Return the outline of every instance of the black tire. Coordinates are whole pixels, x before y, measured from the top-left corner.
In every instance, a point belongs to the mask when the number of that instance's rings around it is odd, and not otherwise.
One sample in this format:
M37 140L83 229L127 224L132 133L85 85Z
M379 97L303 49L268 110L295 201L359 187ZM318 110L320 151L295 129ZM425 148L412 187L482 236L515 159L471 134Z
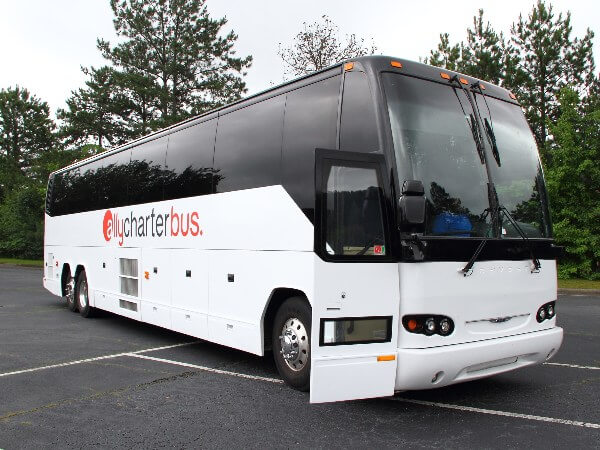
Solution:
M310 387L310 363L311 309L306 299L299 297L293 297L286 300L280 307L275 316L272 333L273 353L276 366L285 383L300 391L308 391ZM287 361L282 351L285 346L289 358ZM297 352L297 357L291 358L295 351ZM294 343L298 344L294 348Z
M88 318L93 316L94 312L94 308L90 307L89 296L89 290L85 270L81 270L78 276L75 291L75 297L78 309L82 317Z
M75 294L76 286L72 276L71 276L70 271L66 274L65 283L64 291L65 289L65 294L64 298L67 304L68 309L73 312L77 312L77 303L75 299Z

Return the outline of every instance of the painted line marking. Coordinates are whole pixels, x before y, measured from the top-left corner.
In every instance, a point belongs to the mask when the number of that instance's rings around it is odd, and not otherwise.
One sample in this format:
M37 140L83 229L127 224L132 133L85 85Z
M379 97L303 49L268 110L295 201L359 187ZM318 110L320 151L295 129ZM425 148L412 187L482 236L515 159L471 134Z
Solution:
M547 365L574 368L582 369L595 370L600 370L600 367L588 366L576 365L572 364L558 363L547 362L542 364Z
M90 358L44 366L10 372L4 373L0 373L0 377L34 372L48 369L64 367L97 361L138 354L180 347L190 345L200 341L192 341L194 342L189 342L165 346L151 348L130 352L125 352L114 354L106 355Z
M137 358L159 362L186 367L208 372L225 375L254 380L264 381L279 384L283 384L283 380L275 378L264 377L219 369L182 362L148 356L137 353L131 353L126 355Z
M530 420L568 425L596 429L600 429L600 424L548 417L494 410L458 405L434 402L397 397L393 397L392 400L410 403L425 406L430 406L469 412L523 419Z

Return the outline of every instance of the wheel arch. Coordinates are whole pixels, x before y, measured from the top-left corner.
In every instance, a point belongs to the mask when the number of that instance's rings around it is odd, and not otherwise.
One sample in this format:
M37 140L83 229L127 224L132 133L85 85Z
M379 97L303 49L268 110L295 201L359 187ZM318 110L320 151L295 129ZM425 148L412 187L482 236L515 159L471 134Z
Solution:
M272 290L264 310L261 321L262 347L263 353L264 355L265 350L271 349L272 345L271 331L273 326L274 319L277 311L284 301L292 297L302 297L311 308L311 305L305 292L299 289L284 287L279 287Z
M66 295L66 288L67 276L72 274L71 268L69 263L63 263L62 267L61 282L61 295L64 296Z

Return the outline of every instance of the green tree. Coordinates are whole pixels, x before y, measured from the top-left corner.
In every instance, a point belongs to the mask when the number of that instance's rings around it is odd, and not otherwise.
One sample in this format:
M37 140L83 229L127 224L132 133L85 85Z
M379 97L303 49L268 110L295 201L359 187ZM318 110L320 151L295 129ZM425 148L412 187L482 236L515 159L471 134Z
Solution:
M30 94L29 90L18 87L0 90L0 199L5 192L13 187L22 176L33 176L32 167L37 159L46 151L52 149L56 142L54 131L55 125L49 114L49 107L47 103Z
M132 134L132 127L128 124L132 111L132 103L124 93L119 83L120 77L112 68L105 66L98 69L92 68L82 68L82 71L90 77L86 82L87 87L73 91L71 97L66 101L68 109L59 109L57 116L65 123L61 128L61 132L66 144L83 145L94 141L100 147L117 145L126 141Z
M565 88L559 93L560 113L555 125L549 126L554 139L552 145L552 160L547 166L546 175L548 190L551 203L555 238L560 244L565 246L567 254L559 266L559 277L578 277L600 279L600 164L600 109L598 101L592 103L596 107L581 112L579 94L571 88Z
M424 63L449 70L463 72L463 55L464 47L463 43L451 45L449 35L448 33L440 33L440 42L439 42L436 50L431 50L429 57L424 58Z
M496 33L489 22L484 22L483 16L484 12L481 8L473 19L473 28L467 28L467 42L464 46L462 61L462 70L466 74L495 84L499 84L503 78L503 66L505 51L505 45L502 33L498 34Z
M571 37L570 13L555 15L551 5L539 0L526 19L520 15L518 21L512 25L510 42L507 49L507 72L503 83L513 91L526 111L527 118L545 157L544 150L548 134L548 122L555 122L558 114L558 102L557 97L560 89L568 85L575 87L584 95L588 92L594 80L594 64L592 50L593 32L588 29L586 35L580 39Z
M219 105L239 99L246 90L245 84L242 79L251 63L252 57L236 58L234 46L238 36L232 31L224 35L222 29L228 21L224 18L214 20L209 16L204 0L111 0L111 6L115 15L114 23L117 34L123 41L114 46L102 39L98 40L98 47L104 56L120 74L120 83L130 90L133 100L143 99L143 107L137 111L143 129L155 120L157 126L166 126Z
M341 61L375 53L377 49L373 43L369 46L365 45L365 38L359 38L354 34L347 35L344 42L339 39L339 29L327 15L322 15L322 22L303 23L303 29L296 35L292 44L286 47L279 44L278 54L286 66L286 75L301 76L324 68Z

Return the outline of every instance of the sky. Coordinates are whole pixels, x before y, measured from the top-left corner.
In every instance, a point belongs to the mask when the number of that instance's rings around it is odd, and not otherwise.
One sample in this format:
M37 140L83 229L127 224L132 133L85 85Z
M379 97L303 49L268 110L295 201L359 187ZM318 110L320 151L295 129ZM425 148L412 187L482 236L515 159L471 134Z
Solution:
M235 47L238 56L253 55L254 61L245 79L250 95L283 81L284 65L277 53L279 44L290 45L304 22L315 22L325 13L339 28L340 39L351 33L374 42L378 49L377 53L412 60L427 56L438 44L440 32L448 32L453 43L466 39L466 31L480 7L484 9L484 15L496 31L508 35L512 24L522 13L526 18L535 0L515 0L487 1L463 0L459 2L431 0L412 1L398 0L305 0L293 2L284 0L206 0L210 17L229 19L222 31L234 30L239 37ZM96 47L96 38L102 38L114 42L116 38L112 22L113 16L108 0L0 0L0 89L17 85L26 88L40 99L48 102L54 115L57 109L63 107L72 90L83 87L86 78L81 71L81 66L102 66L105 62ZM595 32L594 49L596 64L600 67L600 2L596 0L552 0L555 13L571 11L573 36L583 37L588 27Z

